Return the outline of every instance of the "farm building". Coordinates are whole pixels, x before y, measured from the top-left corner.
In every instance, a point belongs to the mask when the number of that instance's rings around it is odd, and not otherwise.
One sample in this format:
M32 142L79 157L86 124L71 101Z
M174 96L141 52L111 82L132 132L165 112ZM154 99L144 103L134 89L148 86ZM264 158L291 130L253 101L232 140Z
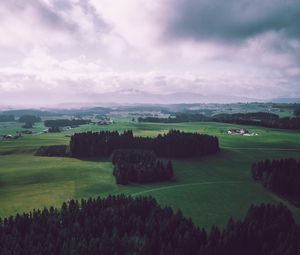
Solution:
M227 134L231 135L235 135L250 136L254 136L258 134L249 132L249 130L242 128L240 129L231 129L227 131Z
M239 129L231 129L227 131L228 134L233 135L241 135L248 134L249 132L249 131L243 128Z

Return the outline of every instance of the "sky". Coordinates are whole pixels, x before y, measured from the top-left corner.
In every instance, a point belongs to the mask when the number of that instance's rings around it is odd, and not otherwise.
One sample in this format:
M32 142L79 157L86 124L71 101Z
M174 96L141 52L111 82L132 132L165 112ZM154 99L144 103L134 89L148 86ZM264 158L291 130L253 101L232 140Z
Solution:
M223 97L227 99L264 100L281 97L300 97L300 0L153 0L149 1L131 0L6 0L0 2L0 105L17 105L42 106L73 102L109 102L122 103L122 96L132 103L139 97L142 102L144 96L173 95L187 103L190 95L194 95L193 100L199 95L199 102L204 98L215 100Z

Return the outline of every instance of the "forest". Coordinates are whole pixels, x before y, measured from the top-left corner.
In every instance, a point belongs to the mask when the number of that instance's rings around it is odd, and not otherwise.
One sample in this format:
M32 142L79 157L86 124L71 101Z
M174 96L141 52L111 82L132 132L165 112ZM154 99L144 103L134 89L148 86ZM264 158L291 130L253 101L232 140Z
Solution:
M193 122L204 121L219 122L246 125L263 126L261 127L275 128L295 130L300 129L300 117L297 116L293 117L287 117L279 118L279 115L273 113L265 112L252 112L248 113L236 113L232 114L224 113L214 115L210 117L202 114L196 113L176 113L174 117L165 118L149 117L143 117L137 118L139 122L164 123L170 123ZM295 111L296 116L297 111Z
M29 115L22 115L18 120L19 122L24 123L28 123L33 124L42 120L41 119L39 116Z
M300 117L291 117L275 118L277 117L271 118L266 118L267 119L259 118L256 119L252 118L247 118L246 115L240 114L223 114L218 116L214 116L212 120L216 122L233 123L231 124L249 125L260 126L270 128L276 128L283 129L296 130L300 129ZM272 114L273 115L277 116L278 115ZM270 112L270 117L271 117L271 113Z
M152 151L131 149L129 150L123 150L115 150L112 155L112 162L114 166L113 175L115 176L117 184L127 185L129 183L147 183L169 181L174 181L173 165L171 161L168 161L166 165L161 161L157 159L155 155Z
M178 112L174 114L174 117L165 118L149 117L142 117L138 118L139 123L140 122L144 122L163 123L173 123L188 122L207 121L211 121L224 122L241 120L246 121L254 122L266 120L278 120L279 116L276 114L265 112L238 113L233 114L221 113L223 114L218 114L211 116L207 116L203 114L197 113L187 113L189 112L184 113Z
M15 121L15 116L14 115L0 114L0 122L4 122Z
M175 212L169 207L162 208L152 197L140 197L134 198L120 195L77 201L71 200L67 203L63 203L60 209L52 207L21 214L0 220L0 254L11 255L45 255L49 254L68 255L91 254L95 255L106 254L139 254L143 255L164 254L176 255L183 254L216 255L264 255L268 254L277 255L300 255L300 228L295 223L290 211L284 205L267 205L251 206L244 220L236 221L230 218L227 225L223 230L214 225L210 232L195 226L190 219L186 219L180 211Z
M117 131L106 131L79 133L75 134L71 137L70 146L70 152L73 157L109 157L114 150L121 149L141 149L153 151L158 157L173 157L177 158L192 157L196 157L204 155L213 154L219 152L219 145L218 138L216 137L203 134L182 132L177 130L170 130L168 133L154 137L146 137L134 136L132 130L128 130L121 133Z
M76 126L82 125L90 123L90 120L80 119L56 119L54 120L46 120L44 121L44 125L47 127L52 127L50 128L57 127Z
M292 158L287 159L273 160L268 160L262 161L252 164L252 176L254 180L262 182L263 185L275 193L286 198L293 203L299 207L300 207L300 160Z

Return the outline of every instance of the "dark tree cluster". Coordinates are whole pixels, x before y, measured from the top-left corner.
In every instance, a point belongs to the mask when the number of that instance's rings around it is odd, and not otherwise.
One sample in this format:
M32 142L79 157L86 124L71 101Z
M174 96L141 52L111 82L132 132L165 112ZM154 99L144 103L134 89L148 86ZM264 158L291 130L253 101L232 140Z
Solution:
M25 123L21 126L21 127L25 129L32 129L33 127L33 123L29 122Z
M57 133L61 132L61 128L57 126L52 126L54 127L49 127L48 130L49 133Z
M60 127L73 126L77 126L86 124L90 123L90 120L80 119L57 119L53 120L46 120L44 121L44 125L47 127Z
M279 115L267 112L261 112L241 113L229 114L225 113L219 114L209 117L203 114L197 113L191 113L187 112L185 113L175 113L174 117L165 118L151 117L142 117L138 118L138 122L143 122L166 123L175 123L186 122L209 121L228 122L240 124L246 123L244 124L250 124L259 122L264 121L279 120Z
M117 150L113 152L112 157L112 162L114 166L113 175L115 176L117 184L127 185L129 183L145 183L160 182L174 180L174 176L172 163L170 160L166 165L160 160L158 160L153 152L144 150L138 150L128 149L126 150Z
M261 112L263 113L248 113L244 114L240 113L236 114L223 114L215 115L212 117L212 121L230 123L244 125L249 125L260 126L270 128L288 129L292 130L296 130L300 129L300 117L287 117L279 118L279 116L275 114L269 113L265 113Z
M232 120L236 119L249 120L258 120L262 121L267 120L277 120L279 119L279 115L273 113L267 112L251 112L247 113L240 113L228 114L224 113L215 115L212 117L220 120L224 119L225 120L227 119Z
M111 156L112 164L115 165L119 162L121 161L125 161L129 163L135 164L139 163L143 161L148 161L150 162L156 160L156 156L154 152L152 151L147 150L131 149L120 149L114 151Z
M63 204L60 210L54 208L39 210L0 220L0 254L11 255L82 255L88 254L99 255L132 254L151 255L155 254L176 255L194 254L201 255L300 255L300 231L288 209L282 205L274 206L269 205L251 206L244 220L240 221L229 220L226 228L222 231L215 225L209 233L194 226L191 220L184 218L180 211L176 213L169 207L161 208L152 197L140 197L134 198L121 196L109 196L104 199L99 198L77 201L72 200Z
M274 127L277 128L285 129L298 130L300 129L300 117L286 117L279 119L279 120Z
M228 220L227 226L224 231L220 233L219 229L213 227L208 239L208 250L202 254L239 255L293 255L300 255L300 227L296 224L290 211L283 204L275 205L267 205L263 204L258 206L251 206L244 220L242 221L235 221L232 219Z
M15 121L15 116L13 115L1 114L0 117L0 122L6 122Z
M36 151L34 155L36 156L40 156L57 157L64 157L69 155L69 147L65 145L53 145L51 146L42 146Z
M106 131L79 133L75 134L71 137L70 146L71 155L74 157L109 157L114 150L121 149L137 149L150 150L160 157L189 157L206 155L215 153L219 151L219 146L218 139L219 138L203 134L182 132L177 130L171 130L167 133L156 137L145 137L133 136L133 132L131 130L121 133L114 131Z
M299 207L300 207L300 160L289 158L290 159L272 160L273 161L268 160L257 162L252 165L252 176L254 180L261 181L265 187L269 189L275 193L285 197Z
M31 115L22 115L19 119L18 121L22 123L29 123L33 124L37 122L40 122L41 120L41 118L37 116Z
M300 107L296 108L294 111L294 115L296 116L300 116Z
M300 118L295 110L295 117L287 117L279 118L279 115L273 113L265 112L240 113L230 114L224 113L215 115L211 117L206 116L202 114L194 113L178 113L173 117L166 118L150 117L143 117L137 118L139 122L165 123L177 123L186 122L209 121L220 122L236 124L243 125L251 125L272 128L288 129L295 130L300 129Z

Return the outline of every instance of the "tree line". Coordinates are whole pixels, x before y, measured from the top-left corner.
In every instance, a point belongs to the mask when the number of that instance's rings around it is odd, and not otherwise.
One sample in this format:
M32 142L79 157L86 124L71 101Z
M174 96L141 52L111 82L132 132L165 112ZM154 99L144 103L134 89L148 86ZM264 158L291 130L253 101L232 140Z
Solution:
M283 196L292 202L300 208L300 161L293 158L288 159L272 160L268 160L262 161L252 164L251 170L253 179L261 182L264 186L272 191L277 194Z
M37 156L57 157L64 157L69 156L69 147L66 145L52 145L48 146L42 146L38 148L34 155Z
M217 137L196 133L188 133L175 130L170 130L169 132L162 135L160 134L156 137L149 137L133 136L132 129L121 133L117 131L106 131L79 133L75 134L71 137L70 144L70 152L73 157L109 157L114 150L121 149L139 149L150 150L160 157L194 157L215 153L219 151L219 143Z
M15 121L15 116L13 115L1 114L0 117L0 122L6 122Z
M155 254L178 255L185 254L208 255L300 255L300 228L295 223L290 211L284 205L269 205L251 206L244 220L236 221L231 218L223 230L214 225L210 232L195 226L190 219L186 219L179 210L175 213L170 207L161 208L152 197L140 197L134 198L121 195L104 198L96 198L78 201L71 200L59 209L52 207L21 214L0 220L0 254L11 255L54 255L69 255L90 254L97 255L132 254L151 255Z
M236 124L245 125L262 126L260 127L275 128L284 129L295 130L299 130L300 128L300 117L286 117L276 120L264 120L258 121L254 120L236 119L231 119L219 121L222 122ZM216 120L214 121L218 121L220 120Z
M38 116L30 115L22 115L18 120L19 122L24 123L32 124L32 125L37 122L40 122L41 120L42 119Z
M288 129L295 130L300 129L300 117L297 116L293 117L287 117L279 118L279 115L267 112L253 112L251 113L241 113L229 114L225 113L214 115L210 117L206 116L202 114L194 113L178 113L173 117L166 118L150 117L143 117L138 118L138 122L166 123L194 122L200 121L204 121L219 122L235 124L244 125L250 125L266 127L271 128Z
M171 161L168 161L166 165L161 161L157 159L155 155L152 151L131 149L127 150L115 150L112 155L112 164L114 165L113 174L115 176L117 184L127 185L129 183L145 183L160 182L174 180L173 166Z
M19 117L18 122L27 124L32 126L34 123L42 121L40 120L42 119L38 116L32 115L23 115ZM0 122L5 122L16 121L15 116L12 114L1 114L0 117Z
M140 122L144 122L165 123L174 123L187 122L210 121L220 121L218 122L227 121L241 120L248 121L246 120L252 121L277 120L279 119L279 115L267 112L259 112L243 113L239 113L231 114L223 113L211 116L207 116L203 114L197 113L183 113L179 112L174 114L174 116L171 116L167 118L149 117L142 117L138 118L139 123Z
M262 113L248 113L242 114L244 113L230 114L222 114L213 116L212 121L230 123L235 124L246 125L263 126L261 127L273 128L286 129L295 130L300 129L300 117L287 117L279 118L279 116L275 114L271 113L266 113L260 112Z
M90 120L80 119L57 119L53 120L45 120L44 123L45 126L48 127L54 128L70 126L77 126L87 124L91 122Z

